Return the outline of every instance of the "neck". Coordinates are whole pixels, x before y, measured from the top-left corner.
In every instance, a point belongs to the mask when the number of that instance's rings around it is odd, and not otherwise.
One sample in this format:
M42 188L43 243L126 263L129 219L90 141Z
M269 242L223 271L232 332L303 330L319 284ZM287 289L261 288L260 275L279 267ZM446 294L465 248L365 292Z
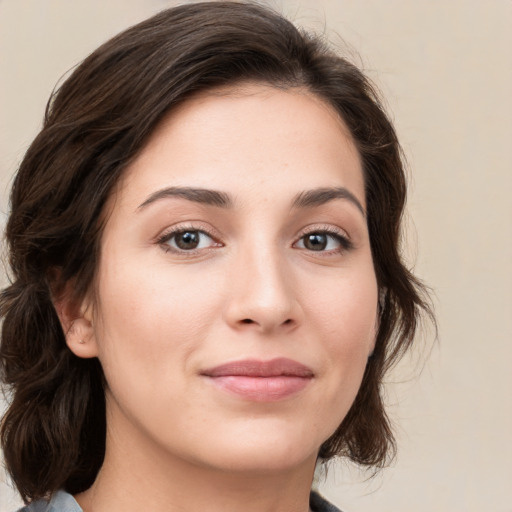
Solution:
M197 512L207 510L211 512L236 512L309 512L309 496L316 459L316 453L295 467L279 468L248 468L232 470L214 468L168 454L159 446L133 442L127 443L117 431L115 435L107 435L107 446L104 463L93 486L75 497L84 512L133 512L143 510L156 510Z

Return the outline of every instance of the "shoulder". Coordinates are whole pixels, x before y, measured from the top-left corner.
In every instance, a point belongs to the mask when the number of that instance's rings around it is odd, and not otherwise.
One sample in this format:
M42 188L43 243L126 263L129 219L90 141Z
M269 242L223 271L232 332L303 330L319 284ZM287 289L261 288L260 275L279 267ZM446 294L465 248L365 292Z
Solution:
M50 501L44 500L37 500L17 511L19 512L83 512L78 504L71 495L63 491L59 491L53 495ZM341 512L339 509L327 501L315 491L312 491L310 495L310 504L312 512Z
M18 510L18 512L83 512L81 508L75 500L73 496L63 491L56 491L49 501L44 499L37 500Z
M333 505L326 500L319 494L315 491L311 491L310 496L310 507L313 512L342 512L338 508Z

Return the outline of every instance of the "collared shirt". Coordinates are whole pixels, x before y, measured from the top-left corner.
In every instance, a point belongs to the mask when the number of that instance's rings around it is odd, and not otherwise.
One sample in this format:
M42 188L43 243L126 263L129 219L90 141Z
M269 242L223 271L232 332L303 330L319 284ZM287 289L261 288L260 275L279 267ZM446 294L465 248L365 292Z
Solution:
M41 500L35 501L19 510L18 512L83 512L81 508L73 497L73 496L63 491L58 491L52 495L51 501ZM316 492L312 491L310 495L310 507L313 512L341 512L340 510L328 502Z

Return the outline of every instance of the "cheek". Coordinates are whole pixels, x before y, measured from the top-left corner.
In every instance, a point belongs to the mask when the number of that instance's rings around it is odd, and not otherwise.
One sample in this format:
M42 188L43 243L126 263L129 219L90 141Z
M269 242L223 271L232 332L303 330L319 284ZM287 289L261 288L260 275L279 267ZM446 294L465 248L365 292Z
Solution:
M320 329L324 333L325 339L329 340L333 351L341 350L356 354L361 351L368 355L367 351L372 350L376 332L377 322L377 285L372 266L367 265L367 270L363 267L360 272L342 274L325 280L322 287L303 291L308 294L307 307L316 325L316 329Z
M369 356L373 350L376 335L377 319L377 286L372 267L367 266L365 271L343 276L341 275L325 284L322 290L318 289L314 292L310 292L308 301L310 318L314 319L310 328L319 334L316 339L325 356L323 370L328 377L326 381L326 416L332 419L331 428L335 429L341 422L354 400L362 380Z
M103 266L99 277L100 315L96 329L100 359L109 385L113 385L113 379L131 380L134 375L141 376L141 384L149 387L158 385L156 375L177 374L176 370L184 371L188 356L203 339L215 313L218 299L212 291L216 288L204 278L198 282L198 273L194 276L180 268L172 273L169 266L156 264L143 266L131 264L129 260L111 258L112 264Z

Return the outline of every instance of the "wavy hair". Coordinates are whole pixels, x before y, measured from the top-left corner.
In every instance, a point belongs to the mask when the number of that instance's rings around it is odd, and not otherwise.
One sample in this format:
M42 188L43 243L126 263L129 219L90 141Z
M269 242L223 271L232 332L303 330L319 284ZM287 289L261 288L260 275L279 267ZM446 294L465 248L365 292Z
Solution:
M376 275L381 294L380 323L374 352L367 365L361 388L347 416L332 437L324 442L318 456L326 460L338 454L365 466L381 467L394 452L394 440L382 399L382 377L412 343L422 313L431 314L425 289L404 264L400 255L401 223L406 197L406 180L400 146L394 129L381 104L376 91L360 69L332 50L320 37L301 31L280 15L266 8L247 2L203 2L167 9L115 36L84 60L49 100L42 129L29 148L17 172L10 197L11 211L5 231L10 269L10 284L0 294L0 314L3 319L0 352L0 374L10 402L0 427L1 442L8 471L24 500L29 501L62 489L74 494L86 490L94 481L104 458L106 426L103 371L98 360L79 359L69 350L51 298L71 280L76 298L82 298L94 282L100 249L105 203L129 163L134 159L158 125L171 110L197 92L243 81L261 82L284 89L303 87L331 105L344 120L360 153L365 181L368 228Z

